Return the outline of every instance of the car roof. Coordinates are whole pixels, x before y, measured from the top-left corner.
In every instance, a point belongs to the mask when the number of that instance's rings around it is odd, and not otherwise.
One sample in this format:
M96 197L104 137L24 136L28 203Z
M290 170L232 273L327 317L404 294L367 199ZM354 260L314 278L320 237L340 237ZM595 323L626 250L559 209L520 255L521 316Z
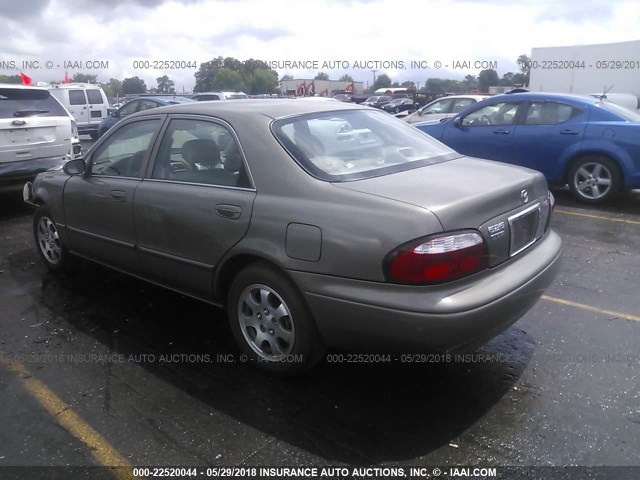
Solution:
M601 103L601 99L584 95L583 95L549 92L523 92L519 93L508 93L497 95L491 98L527 100L553 99L560 101L571 101L580 103L586 105L592 105Z
M0 88L24 89L34 90L47 91L48 91L48 88L44 87L39 87L27 85L17 84L4 83L0 83Z
M244 113L264 116L275 119L284 117L311 113L347 110L354 110L367 109L356 104L334 101L321 102L311 99L301 98L297 99L251 99L241 102L197 102L166 106L153 110L154 115L160 112L167 114L185 114L225 116L225 114L234 116L240 113ZM144 115L148 111L135 113L128 118Z
M468 98L479 100L477 101L483 100L487 98L490 98L490 95L486 94L463 94L459 95L448 95L440 97L434 100L433 101L433 102L446 99L470 99Z

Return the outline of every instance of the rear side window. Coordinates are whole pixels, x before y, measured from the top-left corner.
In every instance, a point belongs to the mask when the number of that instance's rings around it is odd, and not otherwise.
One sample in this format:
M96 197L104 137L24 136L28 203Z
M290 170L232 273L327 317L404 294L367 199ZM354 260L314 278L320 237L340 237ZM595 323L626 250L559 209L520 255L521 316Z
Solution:
M87 90L86 92L89 104L103 104L104 102L100 91L96 89L91 89L93 90Z
M564 122L580 114L581 110L580 109L569 105L556 102L534 102L536 101L530 103L525 120L525 124L532 125L552 125Z
M80 90L69 90L69 97L70 105L84 105L87 103L84 91Z
M67 116L67 113L60 103L54 98L50 94L47 90L8 88L0 88L0 118L39 116L49 117L54 116Z

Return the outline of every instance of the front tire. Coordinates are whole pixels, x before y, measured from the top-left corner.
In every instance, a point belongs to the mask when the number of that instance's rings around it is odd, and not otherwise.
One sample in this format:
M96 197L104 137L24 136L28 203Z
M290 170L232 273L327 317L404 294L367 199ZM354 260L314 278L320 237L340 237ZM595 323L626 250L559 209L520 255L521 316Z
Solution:
M324 348L311 315L301 295L291 281L280 272L268 265L260 263L251 265L242 270L234 279L230 288L227 308L230 327L237 342L243 352L257 367L276 374L289 375L300 373L312 367L321 358Z
M33 221L33 228L34 238L39 255L49 270L56 273L63 273L68 272L74 267L74 260L66 247L60 239L58 229L47 207L41 206L35 213Z
M615 162L606 157L598 155L587 155L577 160L570 168L568 176L568 181L571 193L580 201L591 204L599 204L607 202L621 190L622 184L622 175L618 166Z
M89 133L91 139L95 141L99 139L100 135L98 131L93 131Z

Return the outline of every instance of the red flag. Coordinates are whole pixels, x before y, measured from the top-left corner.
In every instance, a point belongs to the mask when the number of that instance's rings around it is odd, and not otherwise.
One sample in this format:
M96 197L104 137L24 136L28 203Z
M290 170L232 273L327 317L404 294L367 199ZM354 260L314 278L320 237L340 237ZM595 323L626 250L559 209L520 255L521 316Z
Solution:
M315 95L315 84L313 80L307 87L306 89L306 93L310 95Z
M21 80L23 85L31 85L32 81L32 79L28 76L25 74L21 72L20 74Z
M354 83L353 81L344 89L345 93L353 93L354 91Z
M302 82L304 83L300 85L299 85L296 91L296 95L299 96L304 96L306 92L306 80Z
M65 84L69 83L69 81L68 72L65 71L63 82Z

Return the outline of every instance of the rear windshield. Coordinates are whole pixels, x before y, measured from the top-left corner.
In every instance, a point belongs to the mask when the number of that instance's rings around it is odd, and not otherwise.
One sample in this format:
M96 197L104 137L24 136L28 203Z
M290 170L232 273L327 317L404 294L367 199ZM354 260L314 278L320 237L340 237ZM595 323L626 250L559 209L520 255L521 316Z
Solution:
M273 124L273 131L276 137L294 159L308 172L317 178L327 181L349 181L389 174L435 163L459 157L458 153L415 128L383 112L373 111L367 109L317 113L276 120Z
M53 98L47 90L8 88L4 87L0 89L0 118L35 116L67 116L66 111L58 101Z
M613 103L609 101L603 101L597 104L597 105L606 110L615 114L623 118L624 120L632 122L640 122L640 115L638 112L634 111Z

